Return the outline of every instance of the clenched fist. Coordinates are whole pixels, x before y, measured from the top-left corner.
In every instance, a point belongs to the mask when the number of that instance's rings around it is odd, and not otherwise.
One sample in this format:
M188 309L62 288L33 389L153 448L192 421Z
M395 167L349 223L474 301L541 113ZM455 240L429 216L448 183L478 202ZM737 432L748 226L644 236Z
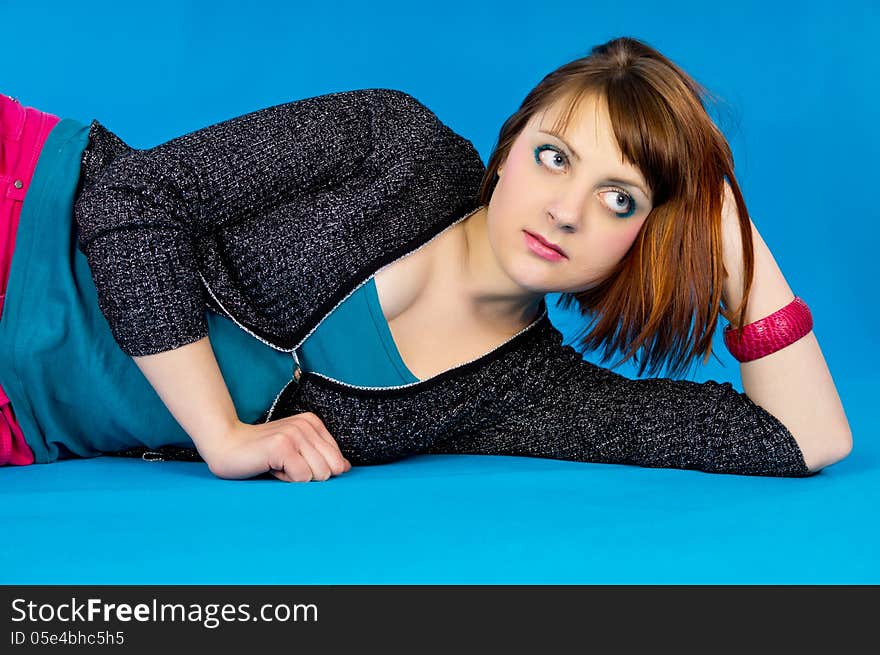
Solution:
M209 452L199 452L214 475L227 479L245 479L268 472L280 480L290 482L325 481L333 475L338 475L350 470L351 464L342 454L338 445L318 416L310 411L264 423L253 425L238 421L219 439L211 443Z

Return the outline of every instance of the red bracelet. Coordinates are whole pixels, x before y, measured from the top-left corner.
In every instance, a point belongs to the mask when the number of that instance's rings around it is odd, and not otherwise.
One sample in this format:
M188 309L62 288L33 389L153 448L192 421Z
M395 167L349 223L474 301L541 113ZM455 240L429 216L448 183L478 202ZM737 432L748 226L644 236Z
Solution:
M812 315L806 303L796 296L793 301L773 314L735 330L728 324L724 329L724 342L731 354L740 362L752 361L780 350L800 339L811 331L813 327Z

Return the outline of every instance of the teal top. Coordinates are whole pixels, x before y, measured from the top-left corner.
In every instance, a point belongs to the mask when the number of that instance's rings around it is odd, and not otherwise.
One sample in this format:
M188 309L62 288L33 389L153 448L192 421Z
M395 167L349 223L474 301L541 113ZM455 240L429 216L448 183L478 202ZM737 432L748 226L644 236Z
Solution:
M133 361L119 348L99 308L96 289L85 257L77 246L77 233L72 214L81 155L88 143L88 125L64 118L51 131L43 147L21 213L0 326L0 385L7 392L20 427L39 464L70 457L88 457L139 446L157 448L163 445L194 446ZM402 361L382 312L372 276L334 309L300 347L297 354L303 371L316 371L343 382L364 386L394 386L418 381ZM291 353L279 351L254 338L228 318L206 310L210 342L241 421L255 423L292 376L295 366Z
M303 371L315 371L350 384L365 386L394 386L420 381L407 367L401 357L384 316L379 300L374 278L372 276L331 312L331 313L304 342L297 353Z

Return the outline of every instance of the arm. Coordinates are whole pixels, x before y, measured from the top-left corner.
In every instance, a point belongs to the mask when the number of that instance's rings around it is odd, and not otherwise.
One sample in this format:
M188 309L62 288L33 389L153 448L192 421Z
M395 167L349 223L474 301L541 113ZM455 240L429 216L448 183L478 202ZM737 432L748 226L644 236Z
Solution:
M630 379L582 359L571 346L560 346L545 358L524 364L521 386L495 420L473 433L456 435L426 451L430 453L489 454L528 456L588 462L702 470L706 472L777 476L803 476L809 473L797 444L783 424L727 382L697 382L667 378Z
M803 338L776 352L756 360L739 364L743 387L747 396L786 425L796 440L811 471L817 471L846 457L852 449L851 432L842 404L814 333L812 330ZM777 311L792 301L795 297L769 249L750 220L752 239L755 255L755 275L746 314L746 323L756 321ZM742 244L733 196L725 182L724 239L724 264L729 274L722 289L727 307L737 308L742 298Z
M231 432L239 421L236 411L209 341L208 337L169 351L151 355L133 358L136 364L186 433L191 437L203 459L210 462L213 448L223 436Z
M205 338L177 349L133 359L179 423L193 440L200 455L214 474L222 478L239 479L252 477L267 472L284 481L324 480L349 470L351 465L343 456L335 440L318 417L308 411L273 421L252 425L243 423L239 420L212 350L209 340Z

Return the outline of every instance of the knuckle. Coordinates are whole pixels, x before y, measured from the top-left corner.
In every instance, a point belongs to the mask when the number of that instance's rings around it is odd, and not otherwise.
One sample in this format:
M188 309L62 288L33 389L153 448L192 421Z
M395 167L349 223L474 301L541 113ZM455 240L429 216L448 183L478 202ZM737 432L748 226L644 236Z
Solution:
M304 416L307 424L318 432L322 432L326 434L329 434L325 425L321 418L312 412L308 412L302 416Z
M286 433L281 431L273 433L270 437L270 441L274 446L278 447L282 447L286 445L288 441Z
M313 412L309 411L303 413L299 415L305 420L310 423L320 422L320 418Z
M295 428L285 430L277 434L277 439L287 445L298 445L303 437L302 430L299 429Z

